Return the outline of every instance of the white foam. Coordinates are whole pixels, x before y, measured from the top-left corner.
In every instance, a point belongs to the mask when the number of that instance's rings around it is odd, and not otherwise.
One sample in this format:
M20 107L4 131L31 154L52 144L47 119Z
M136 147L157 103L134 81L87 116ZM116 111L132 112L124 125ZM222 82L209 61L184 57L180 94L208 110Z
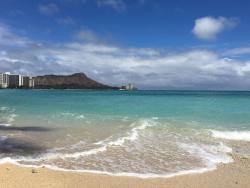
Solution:
M15 164L18 165L20 164L14 159L9 158L11 157L6 157L1 159L0 160L0 164L9 163Z
M78 115L77 114L76 119L85 119L85 116L83 115Z
M8 157L6 158L0 159L0 164L6 163L10 163L21 166L26 167L38 168L45 167L52 170L59 171L73 172L80 173L87 173L102 174L114 176L124 176L141 178L145 179L146 178L168 178L182 175L193 174L203 173L209 171L215 170L217 168L217 164L220 162L226 163L233 162L233 160L229 158L226 158L229 160L222 160L222 158L216 159L217 160L212 160L213 161L213 165L211 165L211 164L206 167L202 168L196 168L188 170L183 170L176 172L162 174L148 173L143 173L121 172L115 173L104 171L91 170L77 169L69 169L63 168L53 165L44 164L38 165L31 165L19 163L22 161L28 161L30 160L24 157L22 157L17 159L13 159ZM211 154L211 153L206 151L206 149L197 149L200 148L204 148L199 145L193 144L195 145L183 145L183 147L187 149L193 154L204 154L205 158L211 160ZM221 142L218 146L210 147L210 151L217 152L229 152L232 150L223 144ZM97 150L93 150L90 152L85 152L87 155L87 153L92 154L90 153L98 152Z
M0 107L0 111L5 111L9 108L6 107Z
M6 126L7 127L12 125L8 123L7 123L1 123L0 126Z
M250 131L223 131L211 130L212 134L213 137L218 138L230 140L246 141L250 141Z
M85 156L93 155L99 153L99 152L103 152L107 150L107 146L103 146L98 148L88 150L86 151L81 152L69 153L64 154L58 153L52 153L45 155L45 158L47 159L51 159L62 158L60 159L69 158L77 158Z
M11 123L15 121L15 119L17 116L18 115L14 113L13 114L14 110L11 110L7 107L0 107L0 112L2 111L4 114L2 122L0 122L0 126L11 126ZM12 114L9 114L10 113Z
M203 173L209 171L215 170L216 168L217 167L203 168L197 168L189 170L184 170L172 173L161 174L147 173L143 174L135 173L123 172L117 173L113 173L105 171L90 170L76 169L68 169L62 168L52 165L45 164L39 165L32 165L24 164L20 163L20 159L13 159L9 157L5 157L5 158L0 159L0 164L9 163L23 167L41 168L45 167L52 170L57 171L73 172L78 173L86 173L101 174L113 176L124 176L131 177L144 178L142 179L149 178L168 178L176 176L184 175L189 174L194 174Z
M131 142L137 140L139 136L139 132L142 130L146 129L148 127L155 126L156 123L152 121L147 120L144 120L140 121L140 126L136 127L135 127L127 134L129 135L118 139L114 141L111 141L106 145L111 146L113 145L118 146L122 146L126 141L130 141Z
M33 165L24 165L14 162L14 164L17 164L21 166L33 167L38 168L45 167L52 170L58 171L62 171L80 173L87 173L100 174L114 176L132 177L143 178L141 179L152 178L168 178L183 175L192 174L196 174L203 173L209 171L215 170L217 168L198 168L190 170L185 170L173 173L160 174L148 173L143 174L135 173L124 172L118 173L113 173L105 171L89 170L74 170L62 168L56 166L50 165L41 165L37 166Z
M63 116L71 116L71 117L75 116L75 114L67 112L64 112L60 114Z
M96 148L81 152L62 154L64 153L48 153L40 158L33 158L21 157L17 159L5 158L0 160L0 164L5 162L9 162L23 166L36 168L37 167L46 167L52 170L67 171L73 172L90 173L103 174L115 176L129 176L141 178L160 178L158 177L167 178L186 174L203 173L212 170L216 169L218 163L228 163L234 160L226 154L233 150L222 143L214 145L200 144L196 143L186 144L180 144L180 146L193 155L199 157L203 160L207 167L201 168L197 168L170 173L161 174L147 173L143 174L138 173L126 172L113 173L105 171L101 171L78 169L68 169L62 168L52 165L43 164L38 166L36 165L26 165L20 164L21 161L30 162L34 161L38 161L42 162L41 160L62 158L76 158L84 156L93 155L102 152L107 151L108 147L115 146L123 146L127 142L132 142L136 140L140 137L140 131L152 126L156 125L156 122L149 120L140 121L138 126L134 126L139 122L130 125L134 127L128 132L126 136L119 138L113 141L109 139L95 144L101 146Z
M0 123L0 126L11 126L12 124L12 122L14 122L16 117L19 115L16 114L9 114L11 115L7 116L7 121L6 122L8 123Z
M60 114L61 116L66 117L71 117L77 119L85 119L85 116L82 114L77 114L66 112L64 112Z
M131 142L136 140L139 136L139 131L146 129L147 127L154 126L155 124L155 122L148 120L142 120L138 123L141 124L138 126L133 128L128 134L128 136L122 137L114 141L108 141L106 140L95 143L95 145L103 145L100 147L96 148L85 151L78 152L72 153L56 153L50 152L42 156L37 158L25 159L27 161L38 161L46 159L55 159L59 158L63 159L68 158L77 158L92 155L94 155L100 152L104 152L109 148L107 147L118 146L122 146L126 141L130 141ZM135 122L131 125L134 126Z
M8 123L11 123L15 121L15 118L19 115L12 113L14 114L10 114L8 118Z
M5 158L0 160L0 164L7 162L20 165L22 166L39 167L45 166L46 167L53 170L68 171L75 172L92 173L105 174L115 176L130 176L142 178L153 178L162 177L166 178L181 175L197 173L201 173L212 170L216 169L216 165L219 163L228 163L233 161L232 158L227 155L227 153L233 150L224 144L220 143L216 145L209 145L192 143L190 144L181 144L179 145L191 154L195 156L199 156L205 163L207 167L201 168L196 168L188 170L184 170L172 173L160 174L145 173L145 174L134 173L124 172L116 173L112 173L104 171L87 170L79 169L67 169L61 168L56 166L43 164L39 166L35 165L23 165L19 163L22 161L29 162L35 161L42 162L42 160L47 160L61 158L76 158L84 156L94 155L100 152L105 152L109 147L116 146L122 146L129 142L133 142L140 138L141 131L149 127L157 125L156 121L150 120L142 120L132 124L132 129L127 132L126 136L122 137L112 140L111 141L112 137L100 142L95 144L101 146L99 147L85 151L72 153L53 153L53 150L39 158L33 158L21 157L17 159Z
M217 167L203 168L197 168L189 170L184 170L172 173L161 174L147 173L143 174L135 173L123 172L117 173L113 173L105 171L90 170L76 169L68 169L57 167L58 166L44 164L40 165L34 165L22 164L19 162L20 160L8 158L2 158L4 159L0 159L0 164L7 163L11 163L20 166L25 167L40 168L45 167L52 170L59 171L71 172L80 173L86 173L101 174L113 176L121 176L134 177L146 179L147 178L168 178L183 175L192 174L196 174L203 173L209 171L215 170L216 168Z
M192 155L196 156L194 157L199 157L205 164L208 168L215 168L218 163L228 163L233 162L233 159L228 155L227 154L233 151L232 150L232 149L222 143L220 143L217 145L209 145L193 143L186 144L184 143L180 143L179 146L184 149Z

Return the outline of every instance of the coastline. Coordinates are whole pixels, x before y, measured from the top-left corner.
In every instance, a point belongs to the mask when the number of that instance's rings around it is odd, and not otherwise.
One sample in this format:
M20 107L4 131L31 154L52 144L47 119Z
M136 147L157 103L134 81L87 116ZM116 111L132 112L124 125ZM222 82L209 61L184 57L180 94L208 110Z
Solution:
M38 168L25 167L18 165L8 163L0 164L0 187L8 188L19 187L40 187L76 187L97 188L120 187L118 188L138 187L149 188L153 187L161 188L165 187L178 188L193 188L197 187L208 188L219 188L223 187L232 188L236 187L239 188L246 188L250 187L250 158L233 154L234 162L226 164L219 164L216 170L209 171L202 173L194 173L165 178L143 178L124 176L116 176L91 173L69 172L64 171L52 170L44 167Z

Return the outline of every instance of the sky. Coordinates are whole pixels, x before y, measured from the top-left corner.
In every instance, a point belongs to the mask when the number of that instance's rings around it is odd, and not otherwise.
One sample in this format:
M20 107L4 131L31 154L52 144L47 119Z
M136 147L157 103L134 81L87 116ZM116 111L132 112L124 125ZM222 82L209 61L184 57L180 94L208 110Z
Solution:
M97 81L114 86L131 83L141 89L226 90L250 90L250 0L244 0L206 0L201 1L189 0L90 0L0 0L0 72L10 72L30 75L59 74L71 74L77 72L83 72Z

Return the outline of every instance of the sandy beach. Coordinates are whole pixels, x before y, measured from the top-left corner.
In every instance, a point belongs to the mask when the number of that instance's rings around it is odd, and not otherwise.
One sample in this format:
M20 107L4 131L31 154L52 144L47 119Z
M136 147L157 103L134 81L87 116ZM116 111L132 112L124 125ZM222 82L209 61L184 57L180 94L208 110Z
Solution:
M56 171L45 168L30 168L22 167L11 164L2 164L0 167L0 187L3 188L34 188L39 187L61 188L72 188L76 187L91 188L117 188L115 187L124 188L134 188L138 187L149 188L161 188L165 187L178 188L225 188L250 188L250 158L233 155L234 162L229 164L220 164L216 170L211 171L200 174L195 174L185 175L168 178L149 178L145 179L132 177L125 177L104 175L85 173L79 173Z

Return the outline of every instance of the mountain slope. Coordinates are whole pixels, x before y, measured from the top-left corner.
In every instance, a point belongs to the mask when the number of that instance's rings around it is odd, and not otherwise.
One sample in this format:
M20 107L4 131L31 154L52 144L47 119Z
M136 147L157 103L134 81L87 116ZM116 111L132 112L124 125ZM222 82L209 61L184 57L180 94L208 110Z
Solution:
M35 88L40 89L52 89L50 88L59 89L117 89L114 87L102 84L89 78L83 73L74 73L76 74L68 75L49 75L39 76L35 77Z

